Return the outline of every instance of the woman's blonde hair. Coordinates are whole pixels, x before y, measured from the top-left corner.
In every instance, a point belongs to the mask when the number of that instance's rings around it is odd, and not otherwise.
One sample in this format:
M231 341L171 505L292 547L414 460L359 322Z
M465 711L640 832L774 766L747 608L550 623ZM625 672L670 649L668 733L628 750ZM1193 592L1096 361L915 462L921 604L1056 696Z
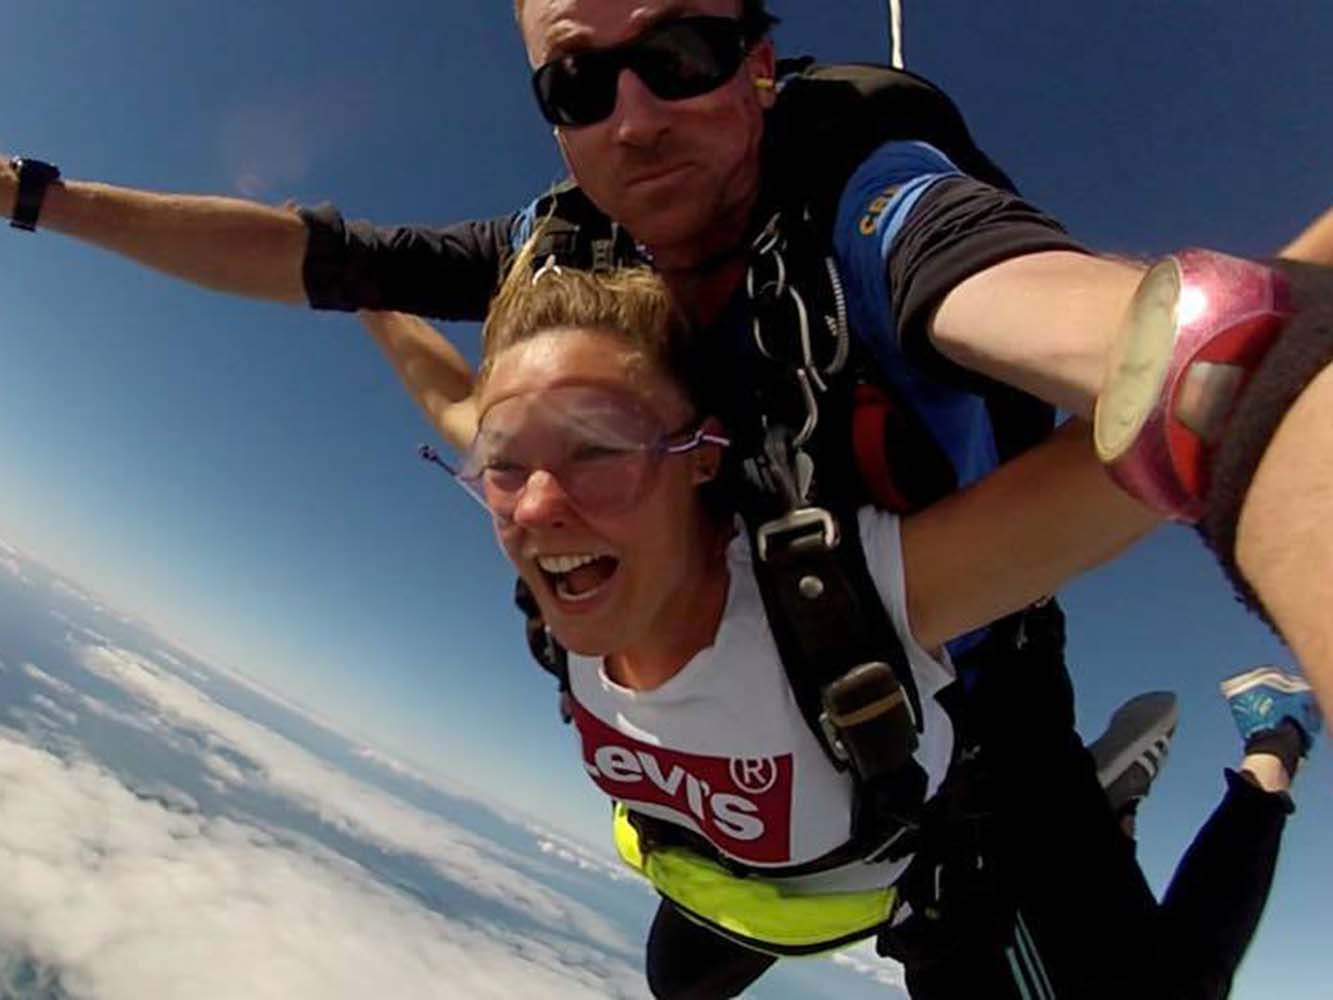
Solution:
M648 365L658 369L672 379L692 403L699 403L694 371L690 358L688 325L659 277L645 266L594 272L534 259L534 245L540 232L516 256L499 291L493 300L482 333L483 352L477 379L478 387L487 380L496 357L505 349L555 329L572 328L600 331L619 337Z

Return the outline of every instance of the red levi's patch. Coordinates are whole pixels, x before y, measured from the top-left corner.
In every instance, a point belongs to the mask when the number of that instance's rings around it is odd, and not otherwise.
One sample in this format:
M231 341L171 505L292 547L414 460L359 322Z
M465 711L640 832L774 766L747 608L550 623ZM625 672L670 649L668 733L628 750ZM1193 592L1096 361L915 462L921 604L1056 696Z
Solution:
M649 744L615 730L574 701L574 720L581 737L585 768L595 783L608 795L629 805L649 805L668 810L679 823L705 836L720 851L740 861L760 865L784 864L791 861L793 761L790 754L764 758L739 758L698 755Z

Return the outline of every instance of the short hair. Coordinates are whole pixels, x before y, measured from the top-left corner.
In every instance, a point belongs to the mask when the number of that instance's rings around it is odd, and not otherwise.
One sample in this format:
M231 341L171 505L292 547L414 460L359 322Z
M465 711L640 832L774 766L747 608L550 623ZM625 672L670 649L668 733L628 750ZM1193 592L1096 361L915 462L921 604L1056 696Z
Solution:
M741 8L739 17L746 39L752 43L756 42L765 37L780 20L766 9L766 0L741 0ZM521 23L525 0L514 0L514 8L515 18Z

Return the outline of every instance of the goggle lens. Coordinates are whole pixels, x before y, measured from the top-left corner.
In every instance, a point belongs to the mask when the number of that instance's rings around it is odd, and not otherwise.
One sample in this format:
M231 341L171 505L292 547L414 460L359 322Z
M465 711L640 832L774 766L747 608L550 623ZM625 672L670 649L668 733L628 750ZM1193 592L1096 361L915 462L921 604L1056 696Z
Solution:
M613 515L631 508L647 491L662 457L708 444L726 445L727 439L693 429L668 434L657 417L632 394L603 387L569 385L504 399L484 413L475 440L456 476L498 519L511 520L522 496L536 474L552 477L570 503L587 515Z
M608 117L615 108L620 72L630 68L656 97L665 100L681 100L707 94L732 78L744 60L747 44L739 21L722 17L696 16L677 19L651 28L622 46L570 54L545 63L534 73L533 86L544 117L552 124L563 126L591 125Z

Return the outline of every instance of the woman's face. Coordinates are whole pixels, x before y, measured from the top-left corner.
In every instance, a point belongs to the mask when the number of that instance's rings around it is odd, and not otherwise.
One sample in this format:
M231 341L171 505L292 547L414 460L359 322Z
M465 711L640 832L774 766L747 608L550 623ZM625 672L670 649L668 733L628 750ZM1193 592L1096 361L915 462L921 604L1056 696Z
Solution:
M710 522L696 488L715 473L719 456L715 447L661 457L649 463L631 504L594 503L595 491L582 490L571 467L576 455L598 455L576 432L588 422L557 411L568 398L580 406L604 393L612 415L615 399L623 399L629 426L637 407L641 424L672 433L690 425L696 415L675 385L616 334L584 329L555 329L507 348L495 357L479 398L480 432L490 468L505 469L507 501L494 519L500 544L536 597L548 626L564 646L583 655L605 656L677 638L683 622L691 622L707 574L716 570L708 542ZM599 418L605 411L588 407Z

